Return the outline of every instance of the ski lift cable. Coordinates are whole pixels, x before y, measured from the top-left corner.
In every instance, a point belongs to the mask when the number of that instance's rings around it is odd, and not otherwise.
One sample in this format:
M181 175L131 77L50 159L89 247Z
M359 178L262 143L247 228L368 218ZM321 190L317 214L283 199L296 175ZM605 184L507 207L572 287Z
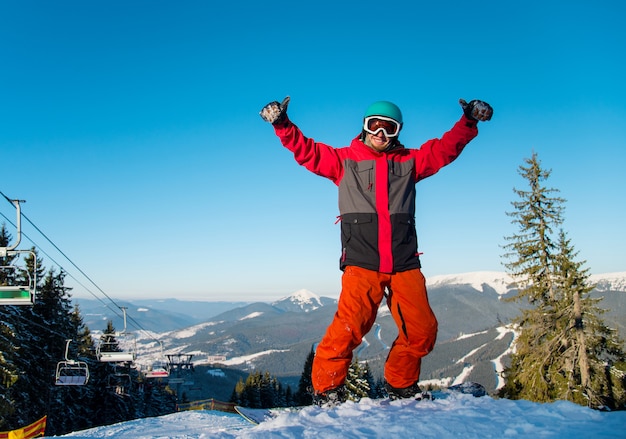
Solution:
M27 221L66 259L92 284L114 305L120 310L123 308L119 305L82 270L38 227L22 212L22 216ZM107 304L82 283L66 269L52 258L48 253L43 250L29 237L24 233L21 234L26 238L45 255L53 262L66 272L66 273L101 303L112 311L117 317L122 318L121 315ZM126 313L126 318L139 330L148 335L148 337L157 342L159 342L149 331L142 327L140 323L131 316ZM9 203L13 204L10 198L9 198L1 190L0 193ZM14 228L15 226L5 215L0 213Z
M21 214L23 218L27 220L30 225L37 231L81 274L99 291L112 303L121 310L123 308L119 305L82 270L38 227L22 212ZM25 237L43 253L47 256L56 264L67 273L82 286L85 288L78 280L61 265L52 258L31 239L22 232L22 235ZM145 333L155 341L159 341L154 337L133 318L131 316L127 316L128 320L139 330ZM87 287L86 290L102 303L114 312L117 317L121 317L117 312L109 307L90 290ZM9 197L8 197L0 190L0 194L12 205L15 206ZM1 215L14 227L16 226L3 214Z
M22 212L22 217L28 221L57 251L93 285L112 303L118 308L122 308L79 267L37 226ZM21 234L28 239L43 253L47 256L57 265L67 273L91 294L102 303L106 305L103 301L98 298L95 294L81 283L67 270L60 264L56 261L30 238L23 233ZM13 204L10 198L8 198L1 190L0 193L9 203ZM15 225L3 214L1 215L15 227ZM114 309L109 308L119 317L121 317ZM135 320L131 318L130 320L137 324ZM138 329L143 329L139 324Z
M107 295L91 278L70 259L45 233L38 227L22 212L22 217L28 221L34 228L39 233L75 268L88 280L106 297L112 302L115 303L112 298ZM11 201L1 190L0 193L7 201Z
M51 240L42 230L38 227L22 212L22 216L64 257L112 303L120 310L123 308L119 305L108 295L81 269L55 244ZM62 269L82 287L105 306L113 312L117 317L122 318L118 311L112 308L100 298L92 291L83 284L44 250L34 242L34 240L22 232L23 237L27 239L54 263ZM126 317L137 329L145 333L150 338L157 342L160 341L151 335L151 333L141 326L141 324L131 316L127 314ZM10 199L0 190L0 194L9 202L13 205ZM14 228L15 226L4 214L0 213Z
M47 252L38 245L25 232L21 232L22 236L32 243L38 250L48 258L56 265L62 269L69 277L76 281L78 285L79 285L92 295L96 299L113 312L116 316L122 318L118 311L111 307L86 286L75 277L71 272L66 269ZM0 214L11 226L16 227L16 226L7 216L0 212ZM118 308L119 306L113 302ZM26 216L22 214L22 216Z

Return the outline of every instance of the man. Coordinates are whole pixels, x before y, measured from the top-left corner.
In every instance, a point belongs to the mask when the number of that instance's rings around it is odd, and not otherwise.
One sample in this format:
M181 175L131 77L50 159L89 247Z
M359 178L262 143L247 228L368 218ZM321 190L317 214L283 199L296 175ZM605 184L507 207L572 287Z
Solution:
M391 348L385 364L385 387L391 399L412 398L422 394L418 384L422 357L433 350L437 333L437 320L429 304L417 248L417 237L415 227L415 184L452 162L478 133L477 122L491 119L493 111L489 104L475 99L468 103L461 99L463 117L440 139L429 140L418 149L405 148L399 141L399 134L403 126L402 112L395 104L385 101L374 102L365 112L361 132L348 147L335 148L306 137L287 116L289 96L281 103L271 102L261 110L261 117L272 124L283 145L293 153L297 162L316 174L330 179L338 186L342 249L340 267L343 271L341 292L335 316L316 350L312 371L313 397L316 405L331 406L346 401L344 384L353 352L374 324L379 306L384 296L398 329L398 335Z

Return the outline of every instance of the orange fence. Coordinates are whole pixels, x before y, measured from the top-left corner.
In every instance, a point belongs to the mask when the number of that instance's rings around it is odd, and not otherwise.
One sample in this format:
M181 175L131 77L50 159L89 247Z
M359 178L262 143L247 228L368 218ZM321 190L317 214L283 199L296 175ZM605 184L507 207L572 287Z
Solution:
M0 432L0 439L29 439L44 436L46 426L47 416L45 416L37 421L23 428L11 431L5 432Z

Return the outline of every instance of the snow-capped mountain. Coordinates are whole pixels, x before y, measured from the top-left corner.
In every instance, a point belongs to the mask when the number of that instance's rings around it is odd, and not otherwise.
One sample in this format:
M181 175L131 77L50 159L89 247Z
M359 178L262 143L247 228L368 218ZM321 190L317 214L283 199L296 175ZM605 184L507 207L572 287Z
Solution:
M480 292L484 292L485 287L489 287L500 295L505 295L511 293L516 287L513 278L504 272L484 271L472 272L460 274L444 275L434 276L427 279L427 287L430 288L454 285L468 285Z
M500 295L506 295L512 293L518 288L515 279L505 272L487 271L478 271L459 274L443 275L433 276L427 279L427 287L432 288L456 285L466 285L470 286L476 290L484 292L486 287L490 288ZM590 275L589 282L596 285L596 291L601 292L616 291L622 291L626 292L626 271L620 272Z
M220 302L186 301L172 299L144 300L119 301L128 309L129 315L140 324L143 329L160 333L188 327L200 323L213 320L214 317L231 310L239 310L238 318L243 318L256 310L247 312L244 308L251 303L243 302ZM516 286L511 277L503 272L481 271L458 274L430 276L426 273L427 284L430 291L436 291L442 288L456 290L465 288L488 295L495 294L500 297L514 294ZM292 312L311 312L329 305L334 306L335 299L320 296L306 289L301 289L290 295L267 305L277 310ZM80 298L75 300L80 307L86 325L93 331L103 330L109 320L113 321L115 328L123 328L121 313L114 314L113 310L98 300ZM590 276L590 282L597 284L597 291L601 293L626 291L626 272L617 272Z
M596 290L600 292L615 291L626 291L626 272L617 272L613 273L609 273L598 275L590 275L590 281L596 285Z
M301 289L290 295L272 303L271 305L284 311L305 312L313 311L329 303L327 298L322 298L316 294L306 289Z

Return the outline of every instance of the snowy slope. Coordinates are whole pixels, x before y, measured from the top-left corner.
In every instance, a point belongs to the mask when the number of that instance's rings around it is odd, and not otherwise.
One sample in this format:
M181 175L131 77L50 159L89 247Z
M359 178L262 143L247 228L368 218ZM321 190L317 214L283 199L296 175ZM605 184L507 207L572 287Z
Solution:
M440 439L463 438L500 438L504 437L521 438L531 437L552 438L575 437L596 438L623 438L626 425L626 411L609 413L596 411L567 402L540 404L522 401L497 400L490 397L476 398L469 395L453 395L448 398L431 401L395 401L385 405L366 399L358 403L349 402L334 409L307 408L298 413L287 413L256 427L236 415L213 411L193 411L105 426L63 436L82 439L99 438L119 439L123 438L146 439L169 438L191 439L218 438L385 438L436 438Z

